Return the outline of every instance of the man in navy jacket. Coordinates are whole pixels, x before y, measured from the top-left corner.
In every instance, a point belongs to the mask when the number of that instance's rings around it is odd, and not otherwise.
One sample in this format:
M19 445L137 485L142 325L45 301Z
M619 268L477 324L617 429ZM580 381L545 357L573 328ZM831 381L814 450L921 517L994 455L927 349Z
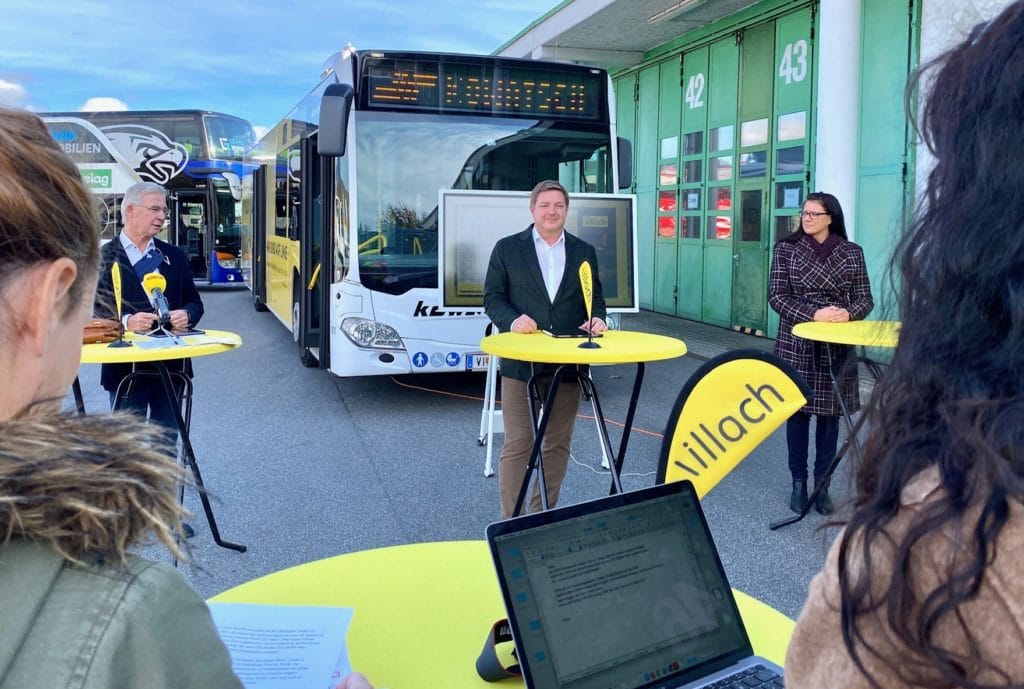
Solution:
M170 324L166 328L178 334L196 326L205 311L185 255L179 248L155 238L163 228L167 217L166 192L159 184L143 182L128 187L122 201L123 231L102 248L102 264L94 312L99 316L116 317L111 268L115 262L119 264L121 277L121 317L126 329L139 333L152 332L159 324L159 317L149 295L143 287L143 275L159 272L167 282L163 291L169 307ZM145 415L148 411L150 420L176 430L175 415L158 376L136 376L132 386L132 392L124 406ZM101 373L101 384L109 393L113 405L118 385L133 369L156 371L145 364L104 364ZM166 361L169 370L191 377L192 369L190 359ZM176 376L172 376L179 400L183 384Z

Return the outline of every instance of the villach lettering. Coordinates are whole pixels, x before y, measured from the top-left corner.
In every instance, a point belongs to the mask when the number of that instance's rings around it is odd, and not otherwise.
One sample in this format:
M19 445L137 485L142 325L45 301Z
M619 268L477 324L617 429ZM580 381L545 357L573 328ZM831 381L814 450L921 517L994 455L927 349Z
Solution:
M691 445L689 440L683 440L682 445L702 468L708 468L708 462L718 460L716 452L724 454L727 450L727 443L737 443L749 432L747 425L761 423L774 411L765 396L767 392L773 394L778 403L784 403L785 399L773 385L765 384L755 389L749 382L744 388L751 394L739 403L737 410L739 416L727 415L723 417L710 429L707 424L699 423L697 429L689 431L689 438L695 443ZM674 463L680 468L695 476L699 476L700 472L677 459Z

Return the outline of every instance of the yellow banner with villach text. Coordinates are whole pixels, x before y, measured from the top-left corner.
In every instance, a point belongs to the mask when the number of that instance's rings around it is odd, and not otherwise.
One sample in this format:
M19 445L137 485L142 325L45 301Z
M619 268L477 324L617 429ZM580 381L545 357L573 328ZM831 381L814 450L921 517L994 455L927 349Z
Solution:
M708 361L690 377L677 397L665 430L657 475L659 482L687 479L694 483L697 493L701 498L785 421L808 402L814 394L809 386L793 368L773 354L759 350L738 350L722 354Z

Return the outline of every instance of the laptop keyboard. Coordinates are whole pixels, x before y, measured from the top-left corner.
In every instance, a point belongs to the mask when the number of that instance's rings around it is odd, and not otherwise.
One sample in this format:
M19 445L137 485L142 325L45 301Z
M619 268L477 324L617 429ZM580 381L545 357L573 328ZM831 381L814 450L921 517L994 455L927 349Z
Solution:
M762 665L758 664L712 683L705 685L705 689L780 689L784 688L783 677L774 671L766 668Z

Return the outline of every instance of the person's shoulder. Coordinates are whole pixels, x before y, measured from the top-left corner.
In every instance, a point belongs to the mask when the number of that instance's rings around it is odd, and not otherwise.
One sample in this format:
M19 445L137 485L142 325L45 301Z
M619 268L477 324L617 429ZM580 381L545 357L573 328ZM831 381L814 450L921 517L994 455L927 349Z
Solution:
M506 248L517 245L522 242L532 243L531 227L527 228L527 229L503 236L495 244L495 248Z
M103 259L108 260L119 253L124 251L122 246L120 236L116 236L103 244L101 248L101 255Z
M863 256L863 249L860 245L853 241L848 239L841 242L838 248L850 254Z

